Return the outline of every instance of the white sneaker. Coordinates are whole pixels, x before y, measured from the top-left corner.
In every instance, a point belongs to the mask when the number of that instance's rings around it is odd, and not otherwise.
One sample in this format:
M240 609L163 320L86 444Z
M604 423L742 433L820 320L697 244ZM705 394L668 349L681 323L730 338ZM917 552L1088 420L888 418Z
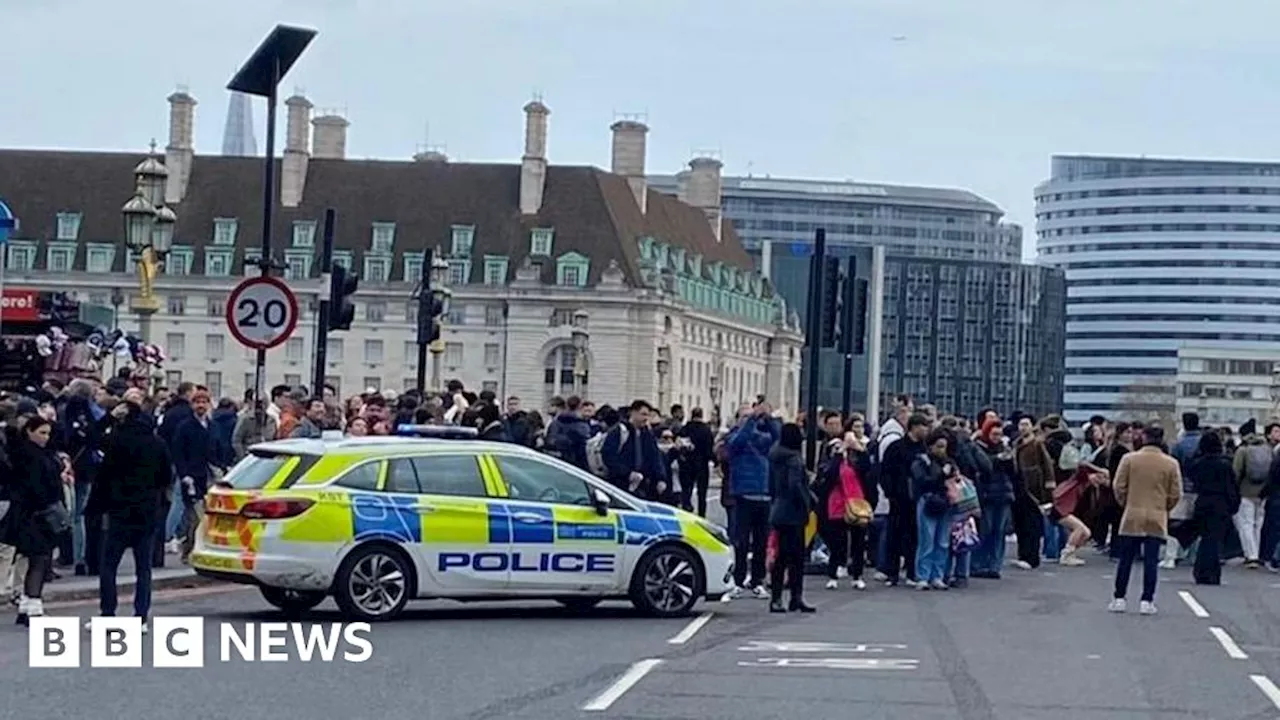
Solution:
M852 581L852 589L861 591L867 589L867 583L863 580L860 577Z
M877 582L885 582L889 579L887 575L882 572L877 570L873 575L873 580Z
M177 538L166 541L165 548L165 552L168 554L180 554L182 550L181 543Z
M1012 563L1014 566L1023 570L1027 570L1029 571L1034 569L1031 564L1025 561L1021 560L1014 560Z
M721 602L726 603L730 602L741 597L743 593L743 589L741 587L734 585L721 597Z
M1127 603L1125 599L1121 598L1113 598L1109 604L1107 610L1113 613L1123 613L1127 611Z
M1141 601L1140 604L1139 611L1141 615L1154 615L1158 613L1157 608L1153 602L1147 601Z
M838 589L839 585L838 580L834 579L829 579L825 584L825 589L830 590L834 590Z
M843 566L839 566L836 571L836 575L838 579L845 579L848 575L848 569Z
M771 597L770 592L762 584L754 586L751 590L752 596L756 599L770 599Z
M1163 559L1159 564L1159 568L1169 570L1176 569L1176 559L1171 558L1167 559Z
M141 629L142 634L145 635L149 633L149 623L145 618L142 622Z
M1078 556L1075 551L1070 552L1064 552L1060 557L1058 562L1060 566L1071 567L1076 567L1085 565L1086 561Z

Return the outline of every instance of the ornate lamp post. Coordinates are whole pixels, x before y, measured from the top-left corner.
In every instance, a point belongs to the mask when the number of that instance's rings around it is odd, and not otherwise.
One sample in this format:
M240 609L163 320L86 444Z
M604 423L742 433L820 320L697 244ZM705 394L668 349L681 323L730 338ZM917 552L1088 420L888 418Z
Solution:
M155 292L155 281L163 266L164 257L171 248L177 218L175 213L163 204L168 171L155 154L154 140L151 145L151 154L134 169L136 185L135 195L121 208L126 244L136 255L139 291L131 303L131 308L139 317L139 329L143 342L151 343L151 319L161 306Z
M573 313L572 338L573 346L575 350L573 368L573 394L581 397L586 380L587 371L586 354L589 343L589 334L587 329L588 313L582 308Z
M449 278L449 264L443 257L438 248L432 255L430 271L431 293L439 303L442 320L448 314L452 291L447 285ZM432 388L437 391L443 390L441 375L441 355L445 350L446 344L442 336L430 344L429 349L432 356Z
M658 378L658 396L659 412L663 414L668 406L667 398L668 390L668 383L671 366L671 348L667 345L663 345L658 348L656 362Z

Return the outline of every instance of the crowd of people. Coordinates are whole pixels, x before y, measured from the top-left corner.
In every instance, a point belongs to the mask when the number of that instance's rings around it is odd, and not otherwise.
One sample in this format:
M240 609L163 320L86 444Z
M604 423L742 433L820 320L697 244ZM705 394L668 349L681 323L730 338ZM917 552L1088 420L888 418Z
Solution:
M150 572L170 555L187 562L209 486L260 442L277 439L394 434L400 425L462 425L485 440L520 444L556 457L636 496L706 515L714 476L735 550L734 584L725 601L752 596L770 600L771 612L814 612L804 598L804 575L815 560L824 567L827 589L868 590L868 580L933 592L965 587L971 578L998 580L1005 570L1007 537L1016 537L1015 567L1030 571L1049 561L1067 567L1082 565L1089 546L1118 562L1112 611L1124 611L1131 567L1140 558L1145 566L1140 612L1153 614L1157 570L1190 558L1196 583L1217 584L1223 562L1239 552L1247 566L1280 569L1280 426L1202 429L1196 414L1184 415L1179 439L1167 443L1164 427L1096 418L1074 431L1059 417L1001 416L988 408L970 419L898 396L887 419L876 428L862 414L821 411L810 429L806 417L784 418L762 396L727 418L675 405L662 412L644 400L600 406L576 396L552 398L546 408L524 408L520 398L470 392L455 380L440 392L398 394L372 389L342 401L330 386L317 393L280 384L263 401L216 399L204 387L151 388L124 375L104 383L86 378L0 399L0 594L13 599L19 623L44 613L42 587L63 572L99 577L101 614L115 615L117 570L126 552L132 552L137 574L133 613L145 619L150 611Z

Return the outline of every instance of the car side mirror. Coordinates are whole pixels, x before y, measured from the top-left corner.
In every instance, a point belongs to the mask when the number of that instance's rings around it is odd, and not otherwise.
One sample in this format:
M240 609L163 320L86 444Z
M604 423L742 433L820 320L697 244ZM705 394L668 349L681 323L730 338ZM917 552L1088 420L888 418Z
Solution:
M611 502L610 497L604 492L598 488L591 488L592 503L597 513L602 516L607 515Z

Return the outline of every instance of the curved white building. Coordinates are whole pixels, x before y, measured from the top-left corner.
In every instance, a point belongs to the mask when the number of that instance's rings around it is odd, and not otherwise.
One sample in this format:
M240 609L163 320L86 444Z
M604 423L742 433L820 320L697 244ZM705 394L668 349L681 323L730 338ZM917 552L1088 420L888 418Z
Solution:
M1065 269L1067 285L1066 365L1064 410L1069 420L1081 421L1094 414L1117 416L1172 408L1179 396L1193 394L1201 400L1232 395L1231 385L1210 388L1178 383L1180 348L1236 350L1253 358L1260 351L1274 351L1280 360L1280 163L1260 163L1083 156L1054 156L1050 178L1036 188L1036 225L1040 262Z

